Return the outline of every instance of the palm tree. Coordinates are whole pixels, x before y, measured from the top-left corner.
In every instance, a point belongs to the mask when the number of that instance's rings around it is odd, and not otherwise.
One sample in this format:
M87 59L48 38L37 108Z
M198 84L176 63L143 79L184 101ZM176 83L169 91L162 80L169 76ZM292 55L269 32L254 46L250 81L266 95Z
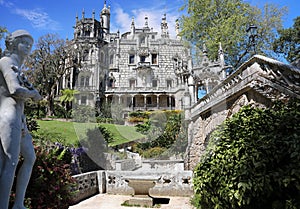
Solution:
M75 101L75 94L78 94L79 92L78 90L72 89L67 89L69 88L61 90L61 95L59 99L60 99L60 101L64 107L67 113L69 113L72 108L72 102Z

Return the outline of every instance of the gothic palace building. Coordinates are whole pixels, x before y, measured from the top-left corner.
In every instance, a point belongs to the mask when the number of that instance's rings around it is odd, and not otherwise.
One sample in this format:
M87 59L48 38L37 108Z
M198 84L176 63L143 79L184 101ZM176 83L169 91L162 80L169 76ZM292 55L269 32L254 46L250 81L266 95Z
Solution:
M171 38L168 31L168 25L166 15L162 17L160 34L148 26L148 19L146 16L144 24L141 28L136 27L134 19L128 27L130 30L122 34L118 32L114 33L110 32L110 7L107 7L105 0L104 6L100 13L99 22L95 16L94 11L91 18L87 18L83 10L81 20L76 16L76 24L74 28L74 37L72 41L74 48L78 53L78 59L81 63L77 69L74 69L65 76L62 86L64 88L70 87L81 91L77 96L77 104L95 106L105 103L114 103L122 106L123 113L125 114L131 111L142 110L159 110L181 109L194 103L198 100L201 91L206 93L224 78L222 71L225 69L222 49L220 45L220 55L219 60L213 62L207 59L205 49L202 57L201 62L193 65L189 47L185 47L179 33L179 25L177 21L176 26L176 38Z

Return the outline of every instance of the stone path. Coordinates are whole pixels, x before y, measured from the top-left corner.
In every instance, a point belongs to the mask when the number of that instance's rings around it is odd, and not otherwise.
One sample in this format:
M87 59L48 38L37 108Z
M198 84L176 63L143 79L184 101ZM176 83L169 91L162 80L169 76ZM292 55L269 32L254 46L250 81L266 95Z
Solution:
M99 194L97 195L92 197L73 206L70 206L69 209L140 209L145 207L131 207L121 206L122 203L130 198L130 196L118 195ZM167 197L171 199L170 200L168 204L161 204L161 209L193 209L195 208L191 206L189 197Z

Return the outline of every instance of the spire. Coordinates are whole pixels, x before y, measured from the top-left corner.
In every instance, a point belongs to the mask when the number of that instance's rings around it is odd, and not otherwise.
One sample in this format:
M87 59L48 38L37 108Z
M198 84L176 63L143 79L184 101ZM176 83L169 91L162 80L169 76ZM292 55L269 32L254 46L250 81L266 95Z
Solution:
M132 17L131 28L131 34L134 34L135 32L135 28L134 17Z
M149 17L145 16L145 28L148 28L148 18Z
M222 70L223 69L225 65L225 62L224 55L222 47L221 42L219 42L219 52L218 50L219 55L219 59Z
M106 0L104 2L103 10L102 8L101 14L104 15L110 14L110 6L107 7Z
M179 28L179 21L180 20L176 19L175 27L176 37L177 39L181 39L181 38L179 34L180 33L179 30L180 26Z
M206 45L207 44L203 43L203 55L207 56L205 55L207 55L207 50Z
M76 13L76 24L78 21L78 13Z
M161 36L166 38L169 37L168 26L166 19L166 15L165 13L163 19L162 17L161 28L161 32L162 32Z
M95 18L95 10L93 8L92 17L93 21Z
M101 9L100 17L102 24L103 30L105 34L109 34L110 32L110 7L106 5L106 0L104 0L104 5L102 11Z
M83 7L82 14L82 19L86 18L85 17L85 12Z

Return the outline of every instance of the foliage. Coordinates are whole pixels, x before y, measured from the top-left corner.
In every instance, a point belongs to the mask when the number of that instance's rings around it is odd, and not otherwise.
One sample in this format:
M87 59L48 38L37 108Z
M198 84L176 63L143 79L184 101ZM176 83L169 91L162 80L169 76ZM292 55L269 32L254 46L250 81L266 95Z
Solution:
M194 184L195 194L194 203L198 208L249 209L300 208L300 117L300 101L293 101L288 104L276 104L271 108L264 109L252 108L248 106L244 107L236 114L227 120L212 133L206 153L194 171Z
M141 156L147 159L152 158L154 158L158 159L157 158L161 159L161 156L162 158L164 151L165 153L167 149L162 147L154 147L150 148L141 152Z
M8 30L4 27L0 26L0 41L4 36L4 35L7 31ZM2 56L2 50L0 47L0 59Z
M24 114L27 116L34 118L42 118L46 116L46 102L44 100L37 102L35 102L31 100L26 100L25 105Z
M8 32L6 28L1 26L0 27L0 40L3 38L5 33Z
M145 118L141 117L137 117L131 116L133 117L130 117L126 120L129 122L133 123L144 122L145 120Z
M266 4L263 10L252 6L247 2L240 0L217 0L213 1L209 0L189 0L185 6L181 9L187 9L188 15L183 15L181 19L182 36L188 41L195 45L197 49L202 49L204 42L208 49L208 55L211 60L214 60L218 58L219 43L222 43L225 59L229 65L236 67L249 58L251 46L248 35L246 31L250 24L255 24L258 28L258 36L256 37L258 54L259 53L271 55L272 46L271 45L278 29L282 28L282 16L286 13L286 8L279 8L272 4Z
M180 152L184 152L187 144L187 138L185 132L185 128L182 122L182 116L181 111L158 111L151 114L146 122L142 124L136 125L138 131L142 133L147 137L145 142L141 142L137 144L136 149L141 155L150 156L147 152L151 153L153 150L151 149L159 147L163 149L160 150L166 151L168 149L168 154L177 154ZM158 152L153 152L151 155L153 158L155 153L159 155L155 156L160 158L162 153ZM176 145L180 145L179 147L175 147Z
M132 141L143 139L145 136L142 134L136 131L136 127L132 126L127 126L115 124L109 124L101 123L100 125L106 128L112 135L113 140L109 145L110 147L115 146Z
M85 105L78 105L74 107L72 111L72 117L75 122L85 122L89 123L92 122L96 122L96 113L93 107Z
M300 59L300 16L298 16L298 17L294 19L294 22L293 27L279 30L279 38L277 38L273 44L274 50L277 53L284 55L284 56L289 62L293 62L299 59Z
M140 118L149 119L149 115L152 113L145 111L132 111L134 112L130 112L129 115L131 117L135 117Z
M54 115L54 99L56 95L57 84L62 80L64 75L67 76L68 69L72 68L75 64L73 60L74 56L74 52L70 47L70 43L65 41L54 34L47 34L39 38L34 50L25 64L29 70L31 82L35 84L41 95L46 99L47 103L47 115L50 116Z
M100 124L99 126L99 130L101 133L104 139L107 144L112 143L114 141L112 133L104 126Z
M74 89L67 89L69 88L61 90L60 102L61 102L65 109L66 114L66 118L70 118L71 116L72 102L76 101L75 100L75 95L79 93L79 91Z
M96 122L99 123L113 123L114 122L113 118L107 118L98 116L97 118L96 116Z
M139 124L135 125L137 131L143 134L147 134L151 127L151 124L150 120L147 120L147 121L141 124Z
M71 176L69 164L66 163L66 161L70 161L70 157L67 153L67 150L58 148L52 149L46 149L46 147L36 146L35 149L37 159L34 166L29 184L26 193L26 199L25 203L28 208L40 209L50 209L55 208L68 209L70 204L72 203L72 195L71 188L74 186L75 182ZM12 196L14 197L14 193Z

